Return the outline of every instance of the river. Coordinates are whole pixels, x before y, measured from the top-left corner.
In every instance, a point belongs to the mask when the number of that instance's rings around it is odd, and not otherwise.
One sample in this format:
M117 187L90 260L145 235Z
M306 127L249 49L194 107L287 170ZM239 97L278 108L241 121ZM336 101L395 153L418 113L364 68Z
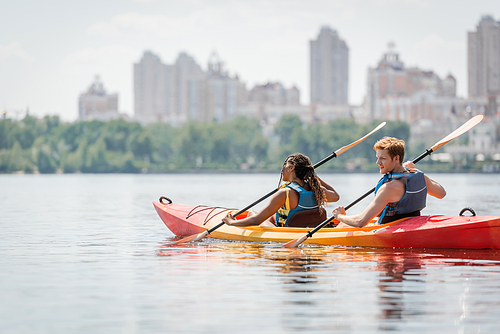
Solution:
M381 249L305 245L299 251L284 249L273 243L257 244L206 239L197 243L167 247L174 237L158 217L151 202L165 195L177 203L214 205L236 208L244 207L277 186L277 174L177 174L143 175L115 174L107 175L67 174L61 175L0 175L0 333L362 333L492 333L500 331L500 252L491 250ZM423 214L457 214L464 207L471 207L480 215L500 215L500 174L429 174L444 186L449 194L442 200L430 198ZM338 204L346 205L375 185L379 174L330 174L319 174L342 195ZM352 213L360 212L369 202L367 198L351 209Z

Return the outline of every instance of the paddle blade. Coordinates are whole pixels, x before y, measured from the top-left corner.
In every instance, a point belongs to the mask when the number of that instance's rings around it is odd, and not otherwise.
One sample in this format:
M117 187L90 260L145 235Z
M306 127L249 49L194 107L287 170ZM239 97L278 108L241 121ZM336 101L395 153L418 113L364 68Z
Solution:
M297 239L295 239L282 245L281 247L284 248L296 248L308 238L308 236L307 234Z
M336 157L337 156L343 153L351 148L356 145L363 141L377 131L386 125L386 122L382 122L374 129L363 137L350 144L343 147L335 151Z
M447 136L434 145L431 149L434 152L441 147L450 141L461 135L465 133L474 127L481 122L484 116L482 115L476 115L470 119L465 123Z
M192 235L182 239L169 244L170 245L172 245L197 241L201 240L202 239L208 235L208 232L206 231L203 232L198 234Z

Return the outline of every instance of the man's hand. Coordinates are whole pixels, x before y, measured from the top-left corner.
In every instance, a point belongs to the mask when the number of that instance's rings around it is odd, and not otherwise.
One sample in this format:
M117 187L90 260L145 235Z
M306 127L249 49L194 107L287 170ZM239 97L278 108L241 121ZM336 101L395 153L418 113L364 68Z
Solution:
M338 220L338 215L345 215L346 213L345 208L342 206L338 206L340 207L335 208L332 212L333 217Z
M415 172L418 170L415 167L414 163L412 161L408 161L404 163L403 162L403 167L407 169L411 172Z

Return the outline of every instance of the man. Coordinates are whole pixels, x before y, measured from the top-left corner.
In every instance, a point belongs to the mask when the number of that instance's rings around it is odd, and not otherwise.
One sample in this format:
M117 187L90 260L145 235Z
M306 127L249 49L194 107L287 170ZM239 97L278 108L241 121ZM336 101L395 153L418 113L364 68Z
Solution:
M440 199L446 195L446 191L440 184L418 170L417 170L412 162L406 162L403 166L402 162L405 152L405 142L396 138L389 137L385 137L374 144L374 150L376 151L377 163L380 169L380 173L384 175L378 183L375 192L375 198L361 214L347 216L344 207L340 206L333 210L333 216L342 223L337 227L362 227L371 222L374 217L379 216L378 223L383 224L406 217L413 216L419 216L421 210L425 207L427 194Z

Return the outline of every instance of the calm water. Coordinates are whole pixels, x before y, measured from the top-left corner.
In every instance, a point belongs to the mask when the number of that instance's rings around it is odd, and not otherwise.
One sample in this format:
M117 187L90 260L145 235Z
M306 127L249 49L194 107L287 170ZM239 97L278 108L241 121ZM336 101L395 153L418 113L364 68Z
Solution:
M163 195L178 203L216 205L241 208L271 190L278 183L277 175L182 175L0 175L0 333L7 333L362 333L396 332L401 333L498 333L500 329L500 251L486 251L347 248L307 246L297 250L282 249L276 244L239 243L207 239L195 244L167 247L174 237L160 220L151 203ZM479 215L500 215L500 175L468 175L430 174L445 186L449 195L443 200L430 199L424 213L456 214L465 206L473 207ZM342 196L340 204L346 205L372 187L379 178L378 174L322 174L323 178L337 189ZM368 204L367 199L351 209L351 213L359 212Z

